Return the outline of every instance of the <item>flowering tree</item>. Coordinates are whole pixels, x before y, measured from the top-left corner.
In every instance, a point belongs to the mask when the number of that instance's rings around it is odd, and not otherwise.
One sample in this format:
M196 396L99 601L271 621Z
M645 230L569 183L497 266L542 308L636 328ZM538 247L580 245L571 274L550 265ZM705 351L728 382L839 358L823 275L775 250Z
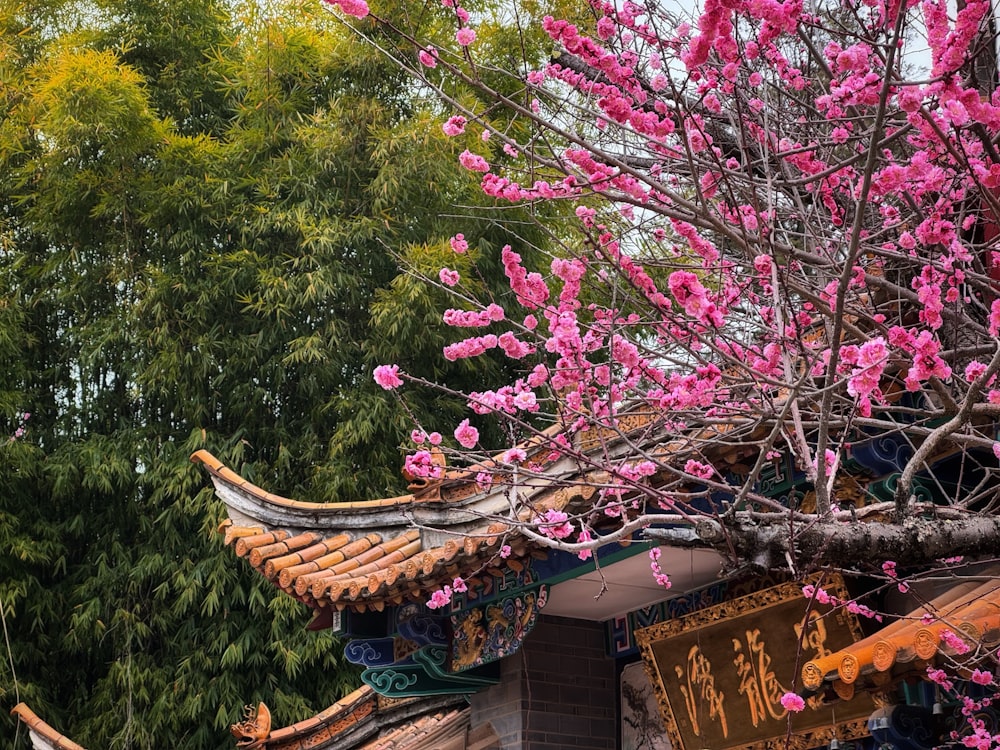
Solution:
M447 440L418 424L405 470L418 483L475 478L482 489L502 487L512 502L501 520L539 542L587 556L604 543L642 535L665 544L715 548L734 565L801 572L829 566L874 573L906 592L906 573L956 567L962 556L987 557L1000 549L997 482L1000 349L1000 114L993 14L989 0L970 0L950 9L945 0L853 0L808 6L799 0L707 0L689 24L656 1L590 2L586 22L531 17L519 7L500 17L446 0L437 11L449 38L420 36L390 9L331 0L381 31L377 43L451 110L444 133L466 141L460 160L502 211L513 204L568 204L573 223L549 227L554 248L548 268L526 268L521 247L504 246L500 259L511 293L498 299L476 296L462 271L475 249L460 234L450 240L455 259L434 281L454 292L455 306L443 313L458 338L442 352L448 360L470 359L496 349L523 366L520 378L465 394L470 412ZM504 71L482 64L478 48L503 24L518 29L519 51L537 50L531 30L542 29L553 56L538 64L527 53ZM532 505L534 488L586 483L593 499L579 511ZM429 382L388 362L375 371L376 382L405 400L407 388ZM506 426L511 443L499 454L485 450L476 427L494 418ZM999 738L970 718L965 745L992 748ZM789 466L795 488L783 495L767 490L776 466ZM945 628L939 636L953 655L970 651L964 640ZM955 686L944 671L930 668L927 675L948 692ZM993 684L992 672L978 667L965 677L981 685ZM653 547L650 562L659 582L670 585ZM789 712L803 709L801 697L788 693L781 702ZM965 700L967 718L990 701ZM820 587L806 595L838 606ZM469 470L448 474L442 456Z
M451 361L498 350L524 366L521 378L465 394L471 414L454 428L453 442L417 430L405 470L422 482L444 478L441 451L455 464L470 463L481 486L502 481L521 490L556 478L592 484L597 495L585 514L546 510L512 519L534 539L580 553L640 532L670 544L716 548L734 563L799 572L824 565L880 570L883 562L925 568L944 558L994 553L1000 540L997 498L1000 332L1000 228L1000 115L992 9L987 0L971 0L952 12L945 1L849 0L824 6L793 0L707 0L693 23L682 22L658 2L591 2L586 26L548 16L538 21L553 51L551 60L499 70L479 63L477 48L497 24L517 25L530 49L530 18L516 14L500 19L442 0L441 24L451 24L449 44L412 34L406 20L356 0L336 4L380 28L379 44L453 111L444 132L467 143L460 161L497 205L565 203L573 207L573 224L551 228L555 252L547 269L525 268L520 247L504 247L500 259L511 289L505 298L483 299L471 293L461 271L473 249L460 234L451 240L455 260L435 280L454 292L456 303L443 316L460 334L442 353ZM800 478L799 491L777 498L763 489L768 471L786 459ZM506 424L512 446L493 456L480 444L476 423L490 418ZM388 363L374 372L377 382L405 398L406 386L428 381ZM885 453L878 471L859 457L867 448Z

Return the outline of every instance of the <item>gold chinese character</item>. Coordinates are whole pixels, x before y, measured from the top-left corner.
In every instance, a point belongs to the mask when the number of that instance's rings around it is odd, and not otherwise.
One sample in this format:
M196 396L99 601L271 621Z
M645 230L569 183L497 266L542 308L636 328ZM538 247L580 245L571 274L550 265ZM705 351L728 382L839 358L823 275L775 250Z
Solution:
M780 701L781 696L786 692L777 679L771 667L772 660L765 651L765 645L761 639L759 629L745 631L746 649L740 640L733 639L732 644L736 655L733 661L739 677L739 693L747 698L751 722L755 728L769 716L776 721L782 719L787 713Z
M676 675L682 682L680 690L685 700L685 705L694 733L701 736L700 727L698 722L699 708L703 705L707 708L710 719L719 721L724 737L728 738L728 726L724 706L724 694L716 689L710 661L702 654L698 645L694 645L688 652L686 670L679 665L674 666Z

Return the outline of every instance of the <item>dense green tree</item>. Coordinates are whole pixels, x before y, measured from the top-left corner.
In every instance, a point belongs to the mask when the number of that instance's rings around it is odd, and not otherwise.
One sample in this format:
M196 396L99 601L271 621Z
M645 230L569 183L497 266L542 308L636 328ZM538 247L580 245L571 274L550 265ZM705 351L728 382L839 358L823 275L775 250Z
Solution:
M352 677L330 636L305 632L298 604L255 579L229 557L213 534L220 513L202 473L187 458L204 446L267 488L318 501L358 499L403 490L399 448L415 417L429 429L448 423L460 406L428 393L401 404L384 397L369 375L374 364L392 360L462 388L480 380L484 363L447 365L439 355L450 334L440 324L441 292L400 270L403 261L433 274L443 265L461 266L473 283L490 286L501 244L519 242L481 210L475 178L457 168L460 145L443 135L436 112L397 68L354 40L348 28L311 2L242 7L207 0L1 1L0 19L0 431L0 601L9 647L0 667L0 702L28 699L53 724L91 748L228 747L225 731L244 703L265 697L280 722L301 719L339 697ZM475 252L456 259L446 239L460 230L471 240Z

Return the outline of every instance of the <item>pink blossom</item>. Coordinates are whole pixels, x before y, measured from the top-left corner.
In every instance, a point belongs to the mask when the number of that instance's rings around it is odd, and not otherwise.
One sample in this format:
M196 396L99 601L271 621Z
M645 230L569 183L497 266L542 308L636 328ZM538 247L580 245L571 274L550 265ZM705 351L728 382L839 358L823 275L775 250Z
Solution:
M514 396L513 403L516 408L525 411L536 411L538 407L535 394L531 391L522 391Z
M329 4L339 7L345 14L359 18L365 18L369 13L369 8L367 4L364 0L324 0Z
M472 29L466 26L458 30L455 35L456 42L462 46L467 46L476 40L476 32Z
M466 122L467 122L466 118L460 115L456 115L451 117L443 124L442 129L445 134L452 137L462 134L465 130Z
M425 50L420 50L418 54L418 59L422 65L428 68L435 68L437 65L437 56L438 54L436 49L432 47L429 47Z
M451 602L452 598L452 588L446 585L443 589L434 592L426 605L428 609L437 609L445 606Z
M600 39L605 40L609 39L613 34L616 27L613 19L607 16L604 16L598 20L596 27L597 35Z
M693 459L690 459L685 463L684 472L702 479L709 479L714 475L715 471L711 465L699 462Z
M577 538L577 543L584 543L592 541L592 537L588 529L582 529ZM577 555L580 560L589 560L592 556L592 549L583 549L578 552Z
M508 331L500 335L498 339L498 343L508 357L512 359L521 359L535 351L534 347L519 340L512 332Z
M970 678L973 683L980 685L990 685L993 681L993 675L989 672L984 670L976 669L971 674Z
M442 437L440 433L436 432L431 432L428 436L428 442L432 445L436 446L440 445L442 441Z
M404 384L398 375L399 369L398 365L380 365L373 371L373 376L376 383L386 390L392 390Z
M511 288L515 293L520 304L531 309L538 307L549 298L550 291L539 273L534 272L528 273L521 265L521 256L511 250L510 245L505 245L501 252L501 259L504 266L504 270L510 282Z
M460 275L457 271L447 268L442 268L439 272L439 278L441 282L450 287L455 286L460 280Z
M467 585L465 581L460 577L455 577L451 585L453 592L458 593L463 593L467 591Z
M940 640L954 653L960 655L970 652L970 646L964 640L949 629L944 629L939 635Z
M509 558L512 553L511 547L506 544L501 546L499 552L499 556L503 559Z
M944 670L928 666L926 672L928 679L940 686L946 690L951 690L954 686L953 682L948 678L947 674Z
M467 418L459 424L454 433L456 439L461 446L467 449L471 449L475 447L479 440L479 433L476 427L471 426Z
M801 712L805 707L805 703L802 697L792 692L786 692L781 696L780 701L781 705L788 711L792 713Z
M839 464L839 457L837 453L830 449L826 449L824 455L824 462L825 476L828 477L832 476L836 471ZM813 462L813 468L818 471L818 456Z
M822 604L840 603L826 591L822 588L818 588L810 584L803 586L802 591L805 598L814 600Z
M462 166L468 170L480 172L488 172L490 167L487 161L481 156L473 153L468 150L464 150L460 155L459 160Z
M972 361L965 367L964 376L967 382L972 383L982 375L987 369L988 366L978 361Z
M405 457L404 464L404 472L411 477L429 478L434 479L440 478L443 474L443 468L436 464L430 451L426 450L419 450L412 454Z
M426 434L421 430L415 429L411 431L410 436L412 442L419 445L425 442L426 438Z
M484 336L474 336L444 347L443 352L445 358L449 361L455 361L478 356L497 346L498 340L496 336L492 334L488 334ZM478 313L472 313L475 315L481 315Z
M563 539L571 535L573 528L566 513L553 509L549 509L544 515L544 523L539 524L539 531L546 536L556 539Z
M501 462L510 464L523 462L526 458L526 453L523 449L515 447L504 452L501 457Z
M991 336L996 337L1000 334L1000 298L992 300L989 318L989 331Z
M466 311L454 309L447 309L443 315L443 320L447 325L457 327L480 327L487 326L494 322L498 322L504 319L504 310L496 304L491 304L482 311Z
M669 589L673 586L668 574L663 573L660 567L659 561L661 556L661 551L659 547L652 547L648 552L648 556L650 560L650 568L656 583L666 589Z
M468 251L469 245L462 233L459 233L450 239L450 245L453 251L458 254L463 254Z

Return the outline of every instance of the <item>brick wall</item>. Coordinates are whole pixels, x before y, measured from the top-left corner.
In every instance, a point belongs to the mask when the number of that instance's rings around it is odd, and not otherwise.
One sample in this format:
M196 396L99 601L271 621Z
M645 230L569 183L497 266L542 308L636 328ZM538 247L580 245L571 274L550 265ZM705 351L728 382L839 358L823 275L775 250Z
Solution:
M500 683L473 695L471 701L471 727L475 728L489 721L499 737L501 750L523 750L523 729L522 692L522 656L518 653L501 661L501 678Z
M502 750L554 750L564 748L583 750L616 750L618 734L618 693L614 661L605 655L604 630L602 624L586 621L542 616L519 653L503 661L501 683L474 696L472 702L472 726L489 720L500 737Z

